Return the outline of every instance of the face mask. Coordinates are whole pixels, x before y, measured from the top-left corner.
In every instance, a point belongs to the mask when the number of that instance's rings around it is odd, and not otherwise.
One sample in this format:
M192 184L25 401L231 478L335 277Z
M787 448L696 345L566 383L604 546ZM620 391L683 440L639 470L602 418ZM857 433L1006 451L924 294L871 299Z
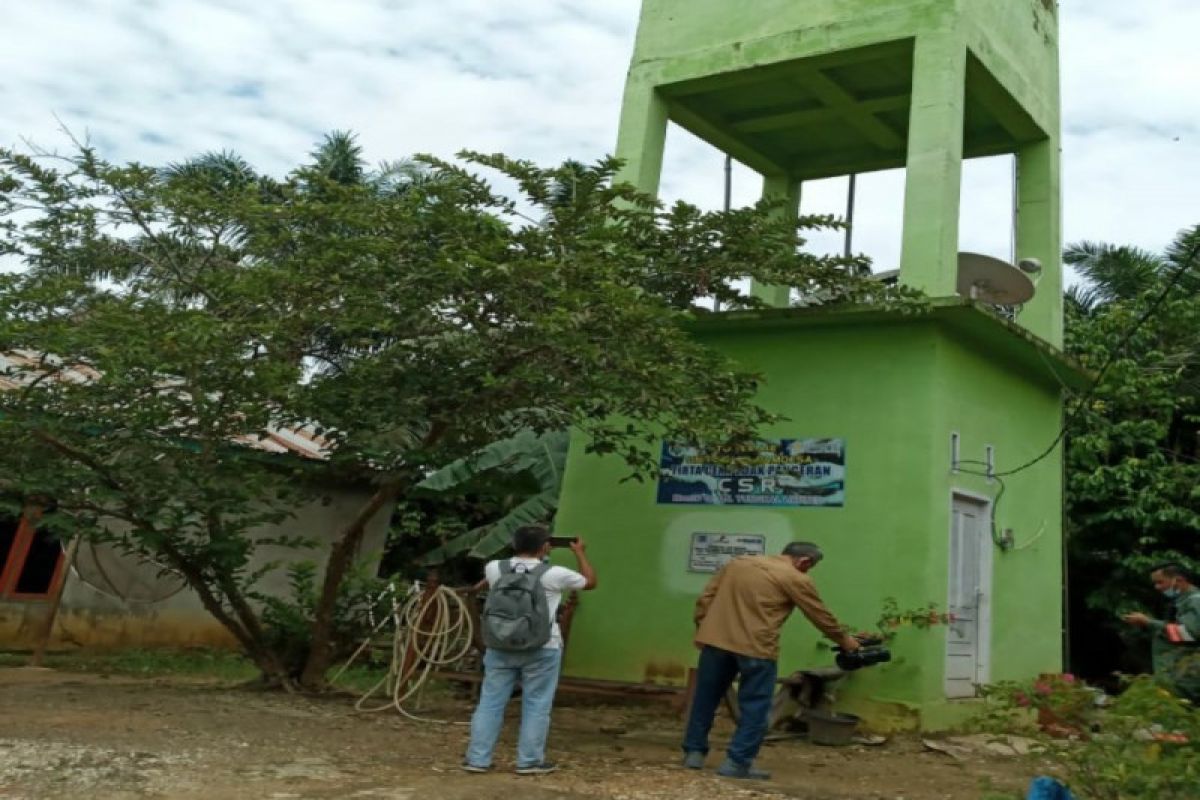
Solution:
M1177 599L1181 593L1179 589L1173 586L1170 588L1166 589L1162 592L1165 597L1172 600Z

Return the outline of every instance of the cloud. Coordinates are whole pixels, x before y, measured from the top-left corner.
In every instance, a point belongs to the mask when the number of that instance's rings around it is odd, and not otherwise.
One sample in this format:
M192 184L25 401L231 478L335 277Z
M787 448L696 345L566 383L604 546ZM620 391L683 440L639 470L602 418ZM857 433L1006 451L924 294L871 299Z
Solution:
M325 131L356 130L369 157L380 161L424 151L447 157L462 148L502 152L543 162L597 158L613 149L623 83L640 5L637 0L497 2L493 0L260 0L254 4L233 0L41 0L3 3L0 102L5 111L0 143L15 143L25 135L45 145L64 145L55 116L77 133L86 132L109 158L156 163L178 160L206 150L235 149L269 172L283 172L302 159ZM1180 228L1200 222L1200 110L1192 99L1200 69L1193 33L1200 28L1200 4L1192 0L1063 0L1065 238L1121 241L1159 250ZM1012 165L1000 159L967 165L961 246L1008 256ZM904 174L890 171L860 179L856 243L886 269L898 262ZM719 207L723 196L723 157L681 130L671 130L662 187L664 199L685 198L706 207ZM805 188L804 211L842 214L845 206L845 180L813 183ZM752 202L761 190L758 177L740 166L735 173L735 203ZM815 238L818 248L840 249L839 235Z

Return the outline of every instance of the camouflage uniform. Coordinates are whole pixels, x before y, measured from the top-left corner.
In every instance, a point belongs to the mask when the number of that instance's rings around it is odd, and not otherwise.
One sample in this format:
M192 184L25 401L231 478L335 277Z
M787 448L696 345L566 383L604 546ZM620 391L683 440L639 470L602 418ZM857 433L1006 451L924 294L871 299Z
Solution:
M1154 634L1152 649L1154 671L1156 680L1180 696L1200 707L1200 589L1192 588L1175 599L1168 621L1151 620L1149 626Z

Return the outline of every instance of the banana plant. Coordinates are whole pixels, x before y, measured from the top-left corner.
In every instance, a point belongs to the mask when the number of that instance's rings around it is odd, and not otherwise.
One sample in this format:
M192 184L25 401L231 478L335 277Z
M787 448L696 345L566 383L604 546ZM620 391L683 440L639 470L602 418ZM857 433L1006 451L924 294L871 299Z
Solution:
M467 551L472 557L485 558L491 557L508 545L515 530L522 525L544 523L551 517L557 508L570 437L568 431L553 431L540 434L530 431L525 431L510 438L498 441L483 448L470 457L457 460L429 475L418 485L419 489L435 492L446 492L465 485L492 471L509 475L526 474L534 479L537 489L499 519L450 539L424 557L424 564L436 564Z

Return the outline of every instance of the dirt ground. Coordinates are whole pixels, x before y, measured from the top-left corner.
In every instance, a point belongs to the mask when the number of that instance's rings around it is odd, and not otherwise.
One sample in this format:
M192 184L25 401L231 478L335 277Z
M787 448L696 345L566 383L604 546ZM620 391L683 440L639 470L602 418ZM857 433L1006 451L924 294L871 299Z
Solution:
M326 798L473 800L509 796L530 800L605 798L620 800L772 798L915 800L978 798L1000 790L1012 791L1028 781L1028 765L1004 757L982 756L959 760L925 749L917 738L895 738L880 747L821 748L797 741L779 741L766 747L758 762L775 773L771 783L751 783L719 779L712 771L721 753L713 753L703 774L681 769L677 745L681 725L674 711L660 703L605 705L566 696L555 710L550 757L563 765L559 773L538 778L512 775L513 725L509 725L498 751L497 772L471 776L456 769L466 741L466 726L416 723L393 713L355 714L347 697L298 698L258 692L229 684L173 678L146 679L0 667L0 797L5 800L153 798L223 800ZM445 693L425 710L432 715L466 721L472 708L469 697ZM722 745L730 731L728 721L721 721L715 744Z

